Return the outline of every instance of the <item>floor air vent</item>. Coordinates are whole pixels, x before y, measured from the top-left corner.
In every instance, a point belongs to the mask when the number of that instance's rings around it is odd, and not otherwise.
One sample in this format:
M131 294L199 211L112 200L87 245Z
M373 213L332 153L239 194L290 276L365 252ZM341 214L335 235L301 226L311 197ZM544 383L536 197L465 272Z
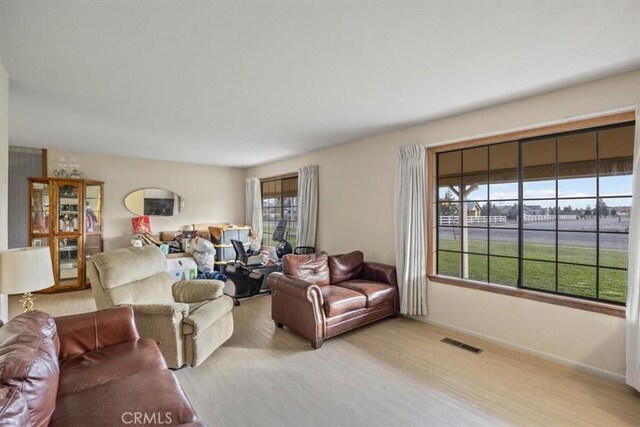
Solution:
M469 345L453 339L448 337L441 339L441 342L452 345L459 348L472 352L476 354L480 354L483 350Z

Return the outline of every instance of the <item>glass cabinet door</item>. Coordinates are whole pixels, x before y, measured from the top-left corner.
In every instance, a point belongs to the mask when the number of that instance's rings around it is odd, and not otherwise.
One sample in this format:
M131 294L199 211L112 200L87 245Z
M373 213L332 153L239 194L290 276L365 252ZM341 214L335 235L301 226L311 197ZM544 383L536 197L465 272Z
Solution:
M84 210L85 214L84 218L85 226L85 231L88 233L102 232L102 186L98 184L93 185L88 183L85 188L85 205Z
M102 252L102 239L101 235L97 234L86 234L84 242L84 247L85 265L90 260L92 255ZM85 268L85 283L89 284L90 280L88 270L89 269Z
M79 185L74 183L63 183L58 188L57 196L58 198L58 232L78 232L80 227L79 220L80 216L79 215L80 202Z
M48 234L50 221L49 214L49 184L45 182L31 182L31 234Z
M85 238L84 241L84 254L86 262L90 260L91 256L102 251L102 215L103 205L102 184L94 184L86 183L84 193L85 198L84 215ZM90 281L88 273L88 269L85 268L85 283L89 284Z
M79 253L79 237L59 237L57 239L58 257L56 266L58 275L58 288L73 287L78 287L79 271L78 261Z

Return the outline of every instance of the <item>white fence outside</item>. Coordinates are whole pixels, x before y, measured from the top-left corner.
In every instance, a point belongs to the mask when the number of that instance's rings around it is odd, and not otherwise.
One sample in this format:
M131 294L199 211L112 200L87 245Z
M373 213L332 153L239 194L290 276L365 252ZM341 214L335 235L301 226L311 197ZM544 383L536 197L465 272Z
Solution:
M531 222L552 221L556 221L556 215L524 215L524 222ZM578 219L578 216L574 214L575 215L559 215L557 220L573 220Z
M507 216L467 216L467 224L484 224L491 223L489 224L506 223L507 221ZM460 216L443 216L445 215L439 217L439 225L459 225L460 220Z
M467 216L467 225L478 224L492 224L507 223L507 216ZM556 215L524 215L524 222L531 222L556 221ZM460 216L452 216L444 215L439 217L439 225L444 226L459 225L460 221ZM578 215L559 215L557 220L573 220L578 219Z

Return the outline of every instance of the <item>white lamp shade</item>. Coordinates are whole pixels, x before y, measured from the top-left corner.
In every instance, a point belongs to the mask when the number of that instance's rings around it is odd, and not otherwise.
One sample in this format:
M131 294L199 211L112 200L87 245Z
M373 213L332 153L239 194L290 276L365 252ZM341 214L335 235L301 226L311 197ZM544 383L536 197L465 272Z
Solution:
M54 281L50 251L48 247L34 247L32 248L24 248L0 251L0 293L5 294L20 294L46 288L52 286Z

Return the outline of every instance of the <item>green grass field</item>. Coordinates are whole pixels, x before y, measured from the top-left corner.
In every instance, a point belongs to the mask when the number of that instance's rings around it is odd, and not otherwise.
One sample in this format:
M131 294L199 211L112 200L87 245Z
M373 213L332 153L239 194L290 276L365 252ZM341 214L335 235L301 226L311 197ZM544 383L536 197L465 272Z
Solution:
M523 266L523 286L543 290L555 290L555 263L546 261L555 261L555 245L525 244L524 251L525 257L541 261L525 260ZM600 248L599 298L625 303L627 290L627 272L602 267L627 267L627 251ZM469 254L469 279L506 285L515 287L518 279L518 259L490 257L490 279L487 275L488 256ZM592 267L563 264L558 264L558 292L596 298L596 268ZM560 246L558 253L558 261L585 264L596 264L596 248ZM461 255L455 253L438 252L439 274L455 277L459 277ZM490 255L517 256L518 247L517 243L491 242ZM486 242L469 240L469 252L487 253ZM459 242L449 239L441 239L439 243L440 249L457 251Z

